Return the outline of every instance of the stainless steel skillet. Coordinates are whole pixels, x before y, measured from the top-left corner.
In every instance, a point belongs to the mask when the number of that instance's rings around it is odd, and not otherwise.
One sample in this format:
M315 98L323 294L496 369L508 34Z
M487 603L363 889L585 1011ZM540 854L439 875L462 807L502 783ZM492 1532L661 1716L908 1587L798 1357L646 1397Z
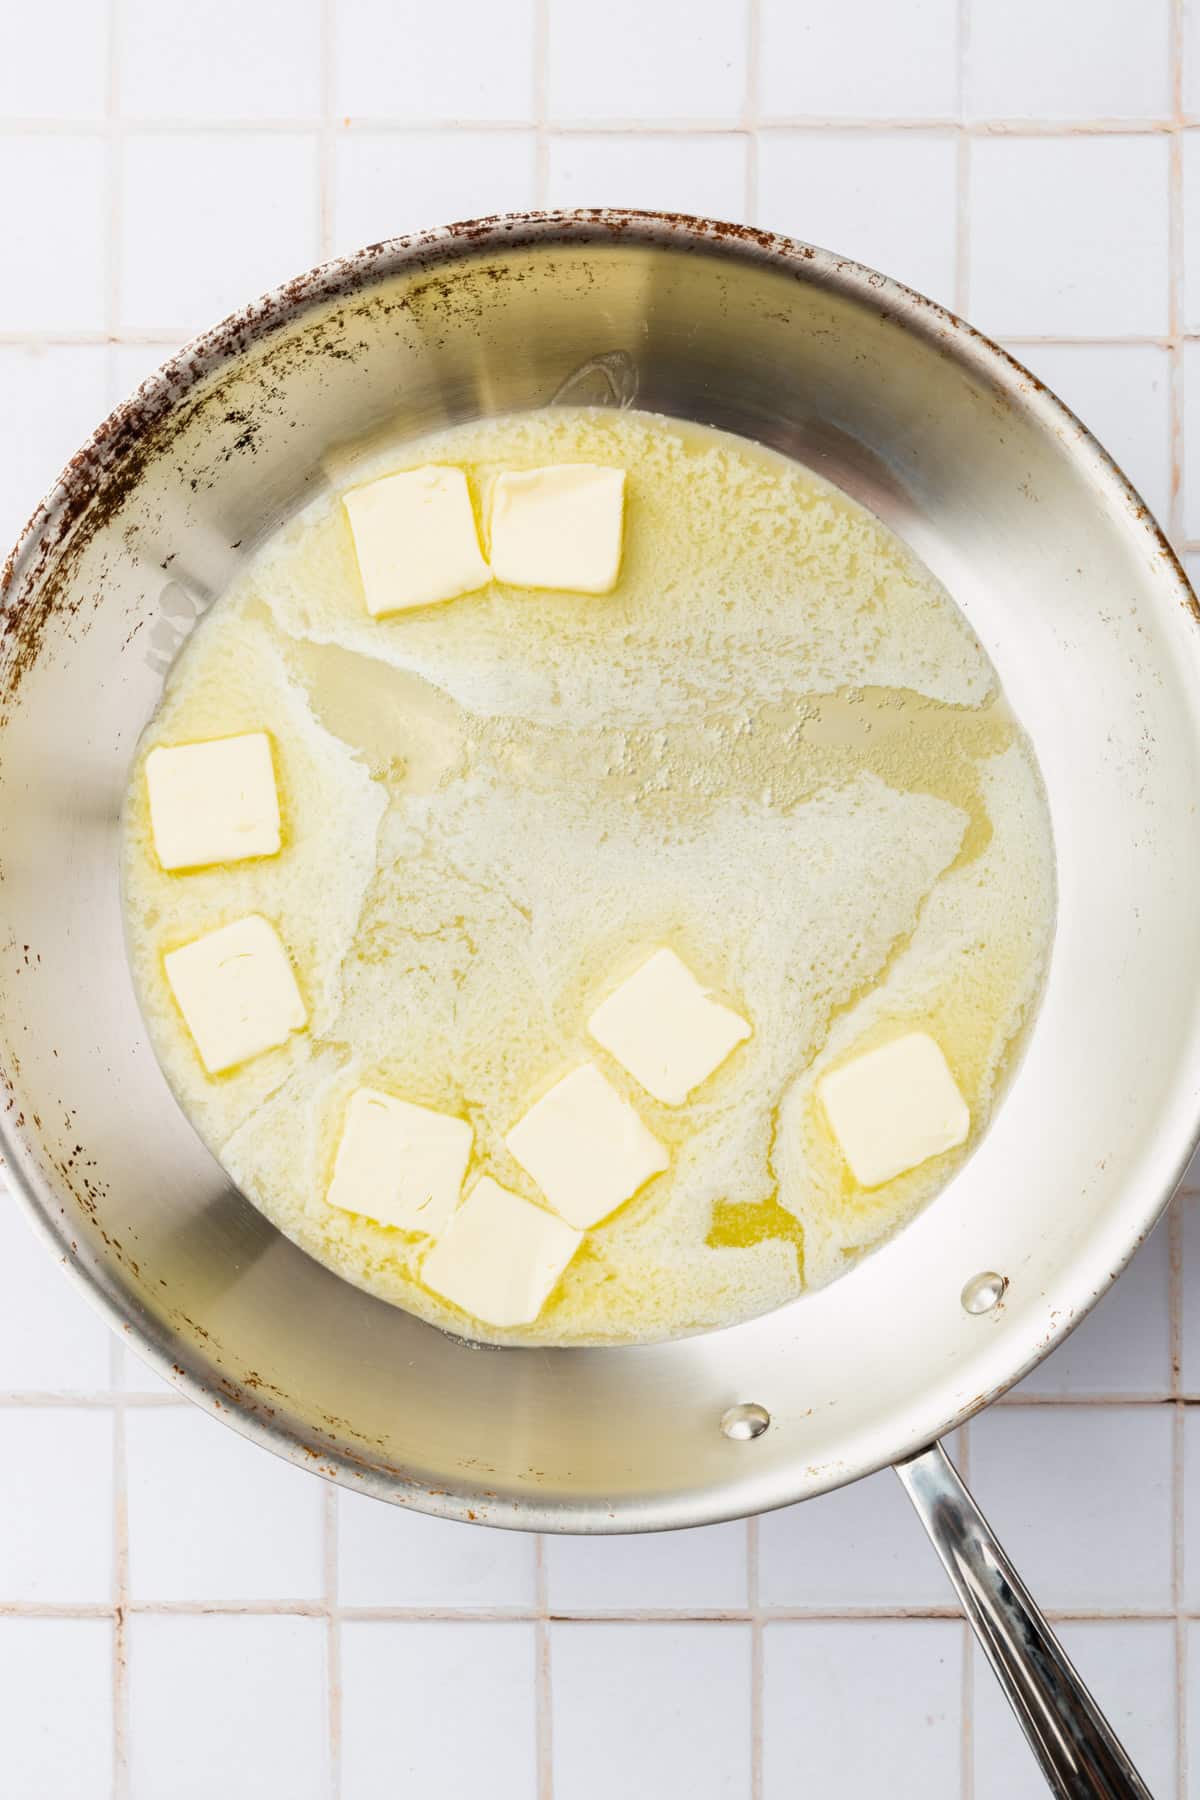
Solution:
M118 1328L191 1397L267 1447L365 1493L449 1516L527 1529L596 1532L688 1526L789 1503L897 1463L1061 1794L1142 1792L932 1443L1033 1367L1104 1292L1168 1201L1200 1127L1200 937L1192 923L1200 864L1200 643L1195 602L1154 522L1094 440L1032 377L960 321L880 275L791 241L689 219L601 212L495 219L374 247L289 284L190 347L98 430L30 525L7 572L0 642L0 1069L7 1093L3 1145L17 1187L50 1244ZM1061 897L1047 994L1025 1060L990 1133L952 1185L911 1227L829 1289L733 1330L638 1350L479 1352L351 1289L289 1244L229 1187L179 1112L151 1054L126 971L115 875L115 824L129 756L178 642L261 537L313 492L329 450L376 430L423 431L453 419L541 404L556 397L640 405L745 433L801 458L871 506L912 544L970 617L1038 751L1053 815Z

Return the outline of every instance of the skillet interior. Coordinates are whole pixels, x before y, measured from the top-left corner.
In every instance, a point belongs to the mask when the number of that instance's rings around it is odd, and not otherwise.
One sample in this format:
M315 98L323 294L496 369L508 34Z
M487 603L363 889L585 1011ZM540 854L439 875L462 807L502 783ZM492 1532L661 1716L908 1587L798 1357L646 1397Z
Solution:
M534 1528L608 1530L697 1523L795 1500L875 1468L954 1424L1023 1372L1084 1314L1158 1216L1191 1149L1200 1108L1195 801L1200 750L1195 603L1153 521L1078 423L1007 357L929 303L873 273L783 240L686 221L608 214L492 222L377 248L292 285L186 351L97 433L28 531L12 567L0 662L0 1053L8 1097L5 1148L26 1196L58 1252L149 1357L206 1406L270 1447L369 1492L430 1510ZM422 433L450 420L545 403L560 392L577 401L621 401L735 430L797 456L874 509L921 554L970 618L1035 745L1047 784L1058 854L1059 926L1047 990L1026 1059L981 1149L923 1217L830 1289L735 1329L649 1349L479 1352L357 1293L291 1246L227 1184L171 1098L148 1045L126 971L116 879L115 824L129 756L182 634L258 541L313 492L326 451L377 429ZM964 1281L990 1267L1010 1279L1003 1306L976 1318L959 1305ZM771 1430L747 1444L718 1430L725 1407L751 1400L769 1409Z

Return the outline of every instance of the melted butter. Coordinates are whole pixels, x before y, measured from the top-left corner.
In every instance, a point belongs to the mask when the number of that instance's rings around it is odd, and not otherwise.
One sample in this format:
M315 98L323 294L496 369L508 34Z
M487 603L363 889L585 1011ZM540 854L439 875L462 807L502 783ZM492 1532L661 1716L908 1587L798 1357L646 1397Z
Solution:
M803 1226L773 1196L756 1203L737 1204L719 1201L714 1206L706 1243L715 1248L749 1248L764 1242L788 1243L795 1246L798 1277L803 1282Z
M626 552L619 589L610 599L493 589L383 622L367 618L341 506L323 498L287 526L204 620L181 657L136 759L125 817L124 893L133 966L155 1045L180 1099L241 1188L289 1235L348 1279L447 1327L505 1341L606 1343L649 1339L731 1323L832 1279L928 1201L963 1159L960 1151L866 1194L851 1182L814 1094L822 1067L914 1024L941 1042L973 1113L972 1143L985 1128L1036 1004L1053 914L1052 848L1035 764L984 654L949 599L880 523L804 470L737 439L636 414L556 410L462 428L427 444L362 448L345 459L344 484L428 460L460 462L481 502L497 469L560 460L620 460L630 473ZM423 1240L334 1212L323 1201L346 1098L365 1081L468 1119L476 1133L472 1166L537 1199L502 1139L536 1094L585 1057L594 1057L672 1153L671 1168L592 1234L534 1326L500 1334L464 1320L419 1285ZM273 733L290 840L282 858L182 879L163 876L150 853L140 763L150 746L257 727ZM309 1032L216 1084L205 1078L162 982L160 948L251 909L273 918L297 962L312 1013ZM586 1016L615 975L664 942L753 1021L755 1035L679 1109L656 1103L586 1038Z

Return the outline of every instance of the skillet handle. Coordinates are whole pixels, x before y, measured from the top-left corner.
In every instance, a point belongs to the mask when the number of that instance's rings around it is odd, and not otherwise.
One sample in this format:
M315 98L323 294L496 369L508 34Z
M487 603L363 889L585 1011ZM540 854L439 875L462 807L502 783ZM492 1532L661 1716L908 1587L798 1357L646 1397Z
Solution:
M1063 1800L1152 1800L1150 1793L1064 1652L939 1443L895 1465L898 1474L949 1575L968 1620L988 1658L1038 1760L1051 1792Z

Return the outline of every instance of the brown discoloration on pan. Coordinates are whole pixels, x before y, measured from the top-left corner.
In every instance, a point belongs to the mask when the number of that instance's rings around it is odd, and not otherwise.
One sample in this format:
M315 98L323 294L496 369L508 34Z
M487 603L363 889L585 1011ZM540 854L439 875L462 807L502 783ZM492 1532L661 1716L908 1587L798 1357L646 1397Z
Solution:
M102 424L69 464L52 493L35 514L0 577L0 715L40 653L49 628L68 626L84 608L104 605L103 580L89 593L72 593L72 578L89 543L120 514L148 470L206 413L213 418L213 464L256 453L257 423L243 408L229 406L216 375L253 346L260 347L261 405L270 406L272 363L312 357L353 360L363 343L355 338L355 324L367 315L479 309L499 284L524 278L520 269L492 261L470 268L473 259L533 248L552 252L604 240L636 244L669 242L676 251L744 256L811 280L817 249L753 227L680 214L591 209L578 212L502 215L461 222L441 230L381 242L303 274L226 320L175 356ZM1038 378L936 303L848 260L836 259L834 269L859 275L865 290L902 294L906 312L885 307L883 315L899 328L909 329L913 310L947 334L965 333L1017 375L1026 391L1053 399ZM1156 548L1180 577L1189 606L1200 614L1174 553L1131 489L1131 501L1155 535ZM270 337L310 312L312 325L270 350ZM391 275L406 275L412 284L403 295L386 295L377 285ZM206 482L203 468L189 477L194 490ZM1063 416L1086 438L1084 428L1063 408ZM1001 390L996 397L1002 409L1011 403Z

